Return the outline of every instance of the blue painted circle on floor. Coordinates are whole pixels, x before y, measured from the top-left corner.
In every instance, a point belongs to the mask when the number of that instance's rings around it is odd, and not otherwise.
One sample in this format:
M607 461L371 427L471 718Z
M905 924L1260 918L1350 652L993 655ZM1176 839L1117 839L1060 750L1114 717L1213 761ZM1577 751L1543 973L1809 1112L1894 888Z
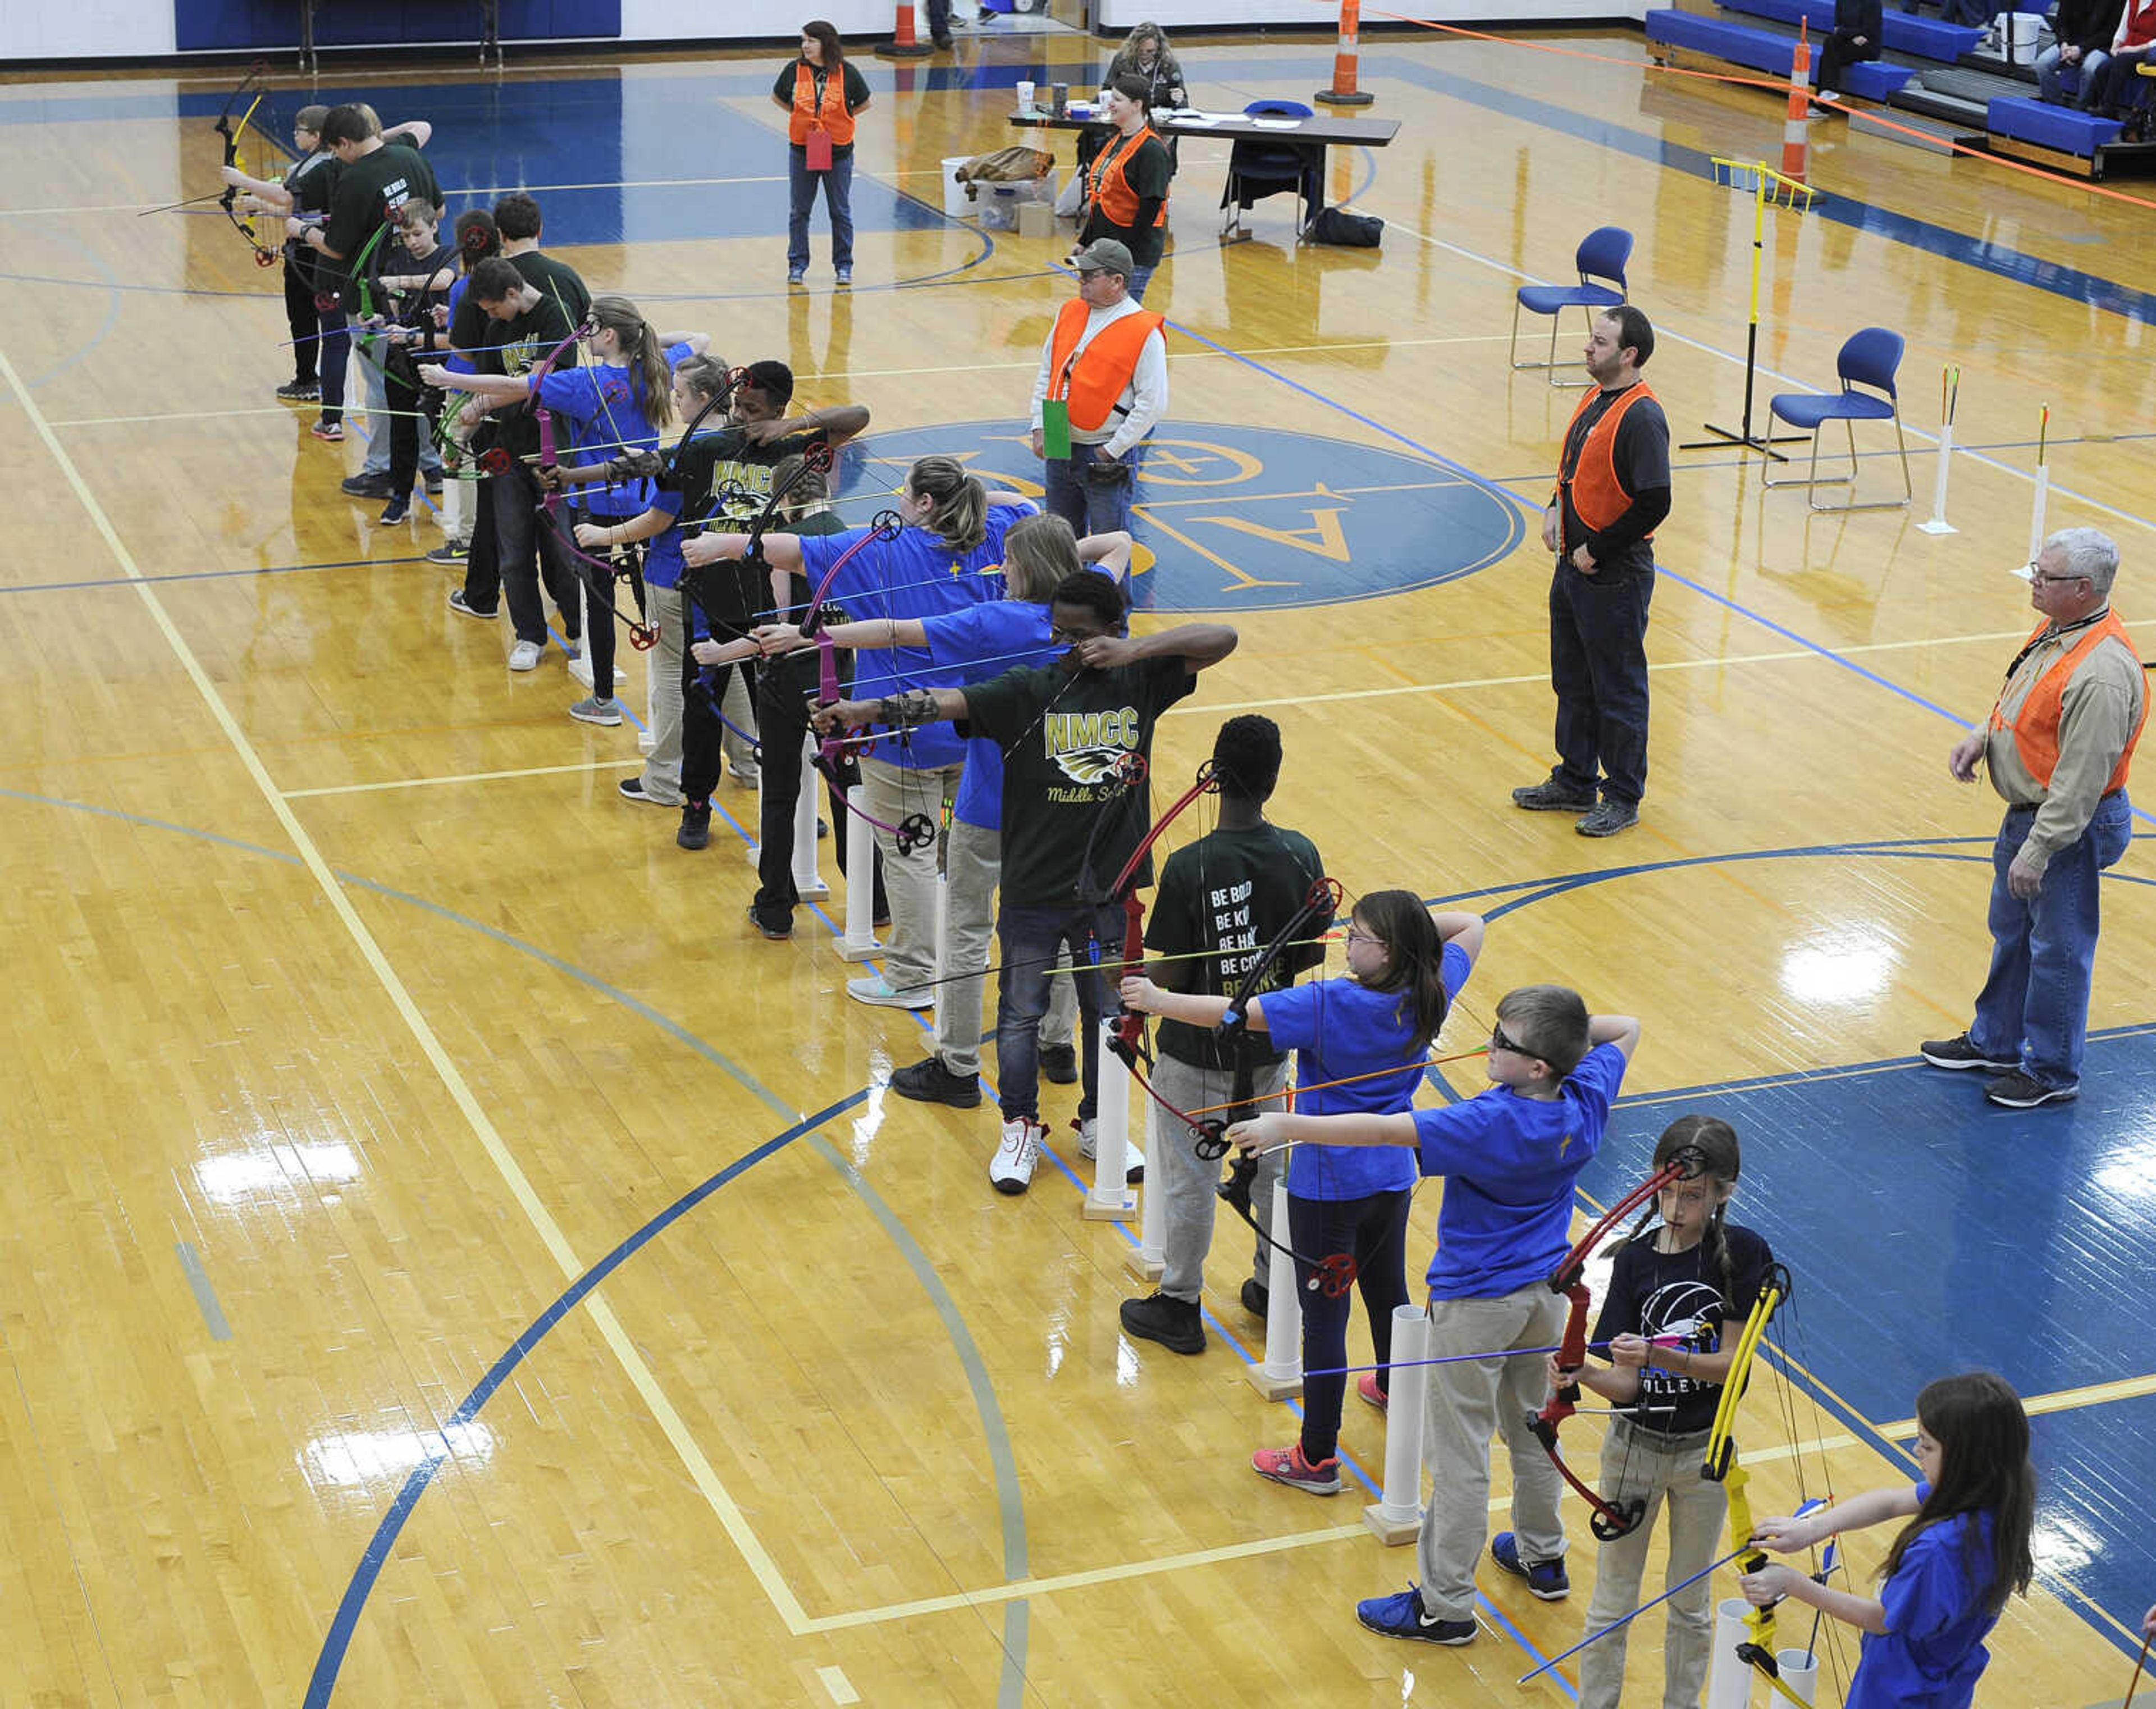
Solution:
M1245 612L1364 600L1457 579L1507 557L1525 536L1520 505L1470 473L1389 449L1272 428L1170 420L1151 439L1140 478L1134 534L1139 544L1133 599L1138 608L1181 613ZM992 486L1006 484L1032 496L1040 490L1043 471L1020 428L1009 418L875 434L846 459L839 490L849 521L865 521L873 495L890 490L914 458L935 452L959 457Z

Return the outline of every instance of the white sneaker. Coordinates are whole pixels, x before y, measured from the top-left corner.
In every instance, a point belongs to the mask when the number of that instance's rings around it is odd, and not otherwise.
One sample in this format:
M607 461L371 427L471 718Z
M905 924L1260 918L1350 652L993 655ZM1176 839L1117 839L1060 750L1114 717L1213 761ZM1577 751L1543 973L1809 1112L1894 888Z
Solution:
M1087 1160L1097 1160L1097 1122L1096 1118L1075 1118L1071 1125L1078 1130L1078 1148L1081 1157ZM1127 1138L1126 1184L1140 1184L1144 1179L1146 1161L1142 1148L1136 1142Z
M849 998L865 1004L914 1010L926 1010L932 1006L932 999L926 988L903 993L891 987L880 974L847 981L846 988Z
M1047 1132L1043 1125L1021 1118L1004 1123L1000 1143L988 1170L991 1183L1000 1193L1014 1195L1024 1193L1029 1186L1038 1162L1040 1144Z
M542 644L520 640L512 648L509 655L508 666L513 671L528 671L537 668L544 650Z

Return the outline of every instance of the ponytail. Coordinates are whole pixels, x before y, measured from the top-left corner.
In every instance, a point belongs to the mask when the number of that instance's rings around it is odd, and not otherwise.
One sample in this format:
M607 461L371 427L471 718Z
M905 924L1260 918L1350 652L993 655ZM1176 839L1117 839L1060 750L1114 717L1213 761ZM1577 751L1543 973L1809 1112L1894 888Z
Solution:
M987 537L987 499L984 487L953 458L932 454L917 459L909 473L908 486L916 497L930 500L932 507L926 525L957 552L967 554L983 544Z
M670 375L654 331L628 298L611 294L593 298L589 310L594 324L613 332L629 372L632 394L654 429L662 429L673 424L670 391Z
M1351 914L1387 947L1388 965L1383 976L1368 983L1370 989L1401 993L1404 1019L1410 1031L1409 1049L1418 1053L1426 1049L1441 1028L1450 1004L1442 981L1443 942L1424 904L1411 890L1389 890L1365 894Z

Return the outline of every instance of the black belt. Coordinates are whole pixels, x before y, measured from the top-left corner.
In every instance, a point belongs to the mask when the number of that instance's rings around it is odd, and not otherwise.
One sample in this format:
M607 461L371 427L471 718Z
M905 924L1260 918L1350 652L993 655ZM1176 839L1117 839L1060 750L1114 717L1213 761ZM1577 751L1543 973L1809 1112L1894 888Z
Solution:
M2035 813L2040 811L2044 803L2040 802L2028 804L2010 804L2007 810L2010 813ZM2099 798L2098 804L2123 794L2125 790L2122 788L2105 791Z

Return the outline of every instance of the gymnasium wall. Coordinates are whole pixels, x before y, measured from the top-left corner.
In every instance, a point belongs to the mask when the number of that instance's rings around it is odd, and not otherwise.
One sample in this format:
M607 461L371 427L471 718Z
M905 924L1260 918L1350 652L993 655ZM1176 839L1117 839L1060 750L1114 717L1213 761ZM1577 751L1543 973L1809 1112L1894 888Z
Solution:
M152 59L182 52L268 52L274 59L296 50L299 0L23 0L0 6L0 62ZM501 0L504 39L616 38L625 43L777 39L787 28L785 14L737 0ZM325 0L317 14L317 39L324 47L377 42L476 42L479 8L469 0ZM1324 31L1337 22L1332 0L1096 0L1096 29L1118 34L1148 18L1172 29L1224 24L1301 25ZM1397 9L1450 23L1501 23L1643 17L1646 0L1420 0ZM850 41L887 36L896 9L892 0L803 0L799 15L828 18Z

